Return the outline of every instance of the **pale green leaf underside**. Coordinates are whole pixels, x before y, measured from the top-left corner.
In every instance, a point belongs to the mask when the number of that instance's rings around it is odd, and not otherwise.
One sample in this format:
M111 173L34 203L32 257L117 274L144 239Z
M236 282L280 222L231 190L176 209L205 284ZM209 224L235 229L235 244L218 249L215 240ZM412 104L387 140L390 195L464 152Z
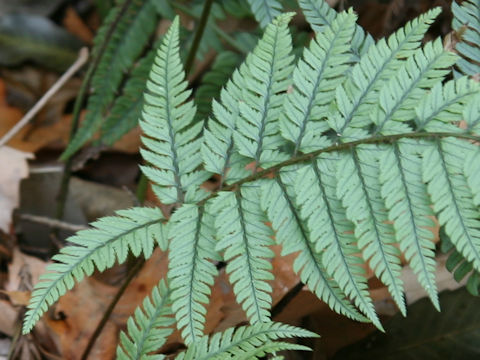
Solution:
M117 349L117 359L122 360L139 360L158 359L158 356L149 354L159 349L166 342L167 338L174 330L170 327L174 323L168 289L164 281L162 279L159 284L152 289L151 295L146 297L143 302L141 307L136 308L134 314L127 320L127 333L122 331L120 334L120 343Z
M157 208L133 208L131 209L117 211L116 216L104 217L91 224L93 228L81 231L68 239L70 245L65 247L52 259L56 262L46 267L48 272L41 276L33 291L31 300L25 317L23 330L25 334L30 331L41 316L47 309L51 305L77 282L82 280L86 276L90 276L96 268L101 271L111 267L117 262L124 263L130 250L136 256L143 254L146 259L150 257L157 242L165 251L167 243L163 213Z

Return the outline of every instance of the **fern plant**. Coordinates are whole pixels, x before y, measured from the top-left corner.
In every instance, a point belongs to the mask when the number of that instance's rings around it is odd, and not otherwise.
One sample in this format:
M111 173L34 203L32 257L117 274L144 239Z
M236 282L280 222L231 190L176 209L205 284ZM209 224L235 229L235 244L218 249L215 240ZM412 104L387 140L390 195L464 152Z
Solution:
M96 268L103 270L125 260L129 248L134 255L150 256L155 245L169 252L168 289L162 284L128 324L128 335L121 335L120 358L140 358L164 344L171 312L188 348L178 359L255 358L286 349L304 348L274 339L314 335L306 331L271 322L272 243L282 245L282 255L295 253L294 270L311 291L335 311L356 320L370 322L383 329L369 293L365 269L367 265L387 287L400 311L406 313L401 275L402 253L436 308L440 307L435 279L435 249L432 219L435 215L459 257L470 263L473 269L480 272L480 187L479 150L480 132L479 83L465 77L445 82L459 56L444 50L439 38L422 46L422 38L441 10L434 8L377 44L356 25L356 15L350 10L338 14L320 2L301 0L300 4L317 34L295 65L288 23L294 14L281 14L268 24L261 39L212 103L212 117L204 121L195 120L196 109L186 82L179 51L179 19L175 19L157 51L147 83L142 114L144 173L152 182L155 194L162 203L175 205L176 210L168 220L158 209L136 207L93 223L94 229L79 232L55 259L34 290L22 331L27 334L42 315L58 298ZM251 325L212 336L210 340L204 335L205 314L215 276L218 272L215 262L223 260L237 301L242 307ZM201 186L212 174L220 177L220 188L210 193ZM457 126L462 119L467 126Z

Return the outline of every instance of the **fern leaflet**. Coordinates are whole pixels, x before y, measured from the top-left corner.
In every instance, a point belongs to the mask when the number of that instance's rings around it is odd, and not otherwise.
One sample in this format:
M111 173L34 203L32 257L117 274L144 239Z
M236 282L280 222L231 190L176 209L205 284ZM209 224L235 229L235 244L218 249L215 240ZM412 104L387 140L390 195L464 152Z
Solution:
M261 27L264 28L274 20L277 16L281 14L282 8L281 3L277 0L247 0L256 19L260 24Z
M185 202L185 193L188 188L196 188L208 178L209 174L202 170L198 170L201 163L200 149L201 141L198 137L202 130L203 122L194 122L195 108L192 101L185 102L190 95L191 91L186 90L187 85L179 54L179 20L177 16L165 37L159 49L150 73L142 116L140 123L142 129L147 136L142 139L145 149L140 150L143 158L155 167L147 166L142 167L144 174L155 183L152 190L164 204L181 203Z
M127 324L128 335L123 332L120 333L120 344L117 348L117 359L122 360L139 360L156 359L159 357L153 356L147 354L155 351L165 344L167 338L174 330L170 327L174 322L169 297L169 292L163 279L151 292L151 300L149 295L144 299L142 308L137 307L133 316L128 319Z
M93 272L95 267L102 271L113 266L116 262L121 263L125 262L129 248L134 255L139 256L142 252L146 259L151 256L156 242L162 249L166 250L166 236L163 223L164 218L160 210L155 208L133 208L131 209L118 211L116 216L104 217L91 224L94 229L82 230L67 240L73 244L64 248L52 258L57 262L47 266L47 273L41 276L40 281L35 286L24 321L23 332L28 333L46 310L51 305L68 290L72 288L76 281L80 281L86 276L90 276Z
M171 239L169 249L169 266L168 275L171 291L172 307L177 320L177 328L182 329L182 336L188 345L195 342L198 337L202 336L206 310L202 304L209 304L210 287L214 281L214 277L218 274L215 266L209 259L219 259L215 251L215 245L213 235L213 219L205 209L195 205L187 204L174 213L170 221L169 235Z
M299 349L306 350L307 348L298 345L286 343L277 343L273 341L281 338L304 337L316 337L317 335L311 332L298 328L280 323L269 322L265 323L259 323L248 326L239 327L238 329L229 328L224 332L213 335L210 340L206 336L193 345L185 352L180 354L176 359L179 360L198 360L243 359L257 359L267 353L288 349ZM270 346L264 347L269 344Z

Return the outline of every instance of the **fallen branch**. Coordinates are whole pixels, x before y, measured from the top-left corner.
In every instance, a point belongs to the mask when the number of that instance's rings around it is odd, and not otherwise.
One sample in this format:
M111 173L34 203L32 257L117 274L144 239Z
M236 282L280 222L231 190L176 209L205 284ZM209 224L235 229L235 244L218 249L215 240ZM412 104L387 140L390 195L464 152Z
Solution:
M17 216L20 218L20 219L40 224L48 226L52 228L60 229L75 232L82 230L88 229L88 227L83 225L79 225L73 224L58 220L46 217L28 214L21 214Z
M79 55L77 59L70 67L57 81L40 99L25 115L22 119L11 128L0 140L0 147L4 145L9 141L25 126L30 122L33 118L63 85L85 64L88 58L89 54L88 49L85 47L80 50Z

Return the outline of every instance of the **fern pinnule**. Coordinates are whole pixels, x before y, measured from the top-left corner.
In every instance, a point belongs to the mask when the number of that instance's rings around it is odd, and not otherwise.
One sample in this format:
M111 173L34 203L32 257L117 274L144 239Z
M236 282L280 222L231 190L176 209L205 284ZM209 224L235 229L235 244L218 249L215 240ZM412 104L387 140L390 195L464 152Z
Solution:
M332 24L338 15L336 11L330 7L330 5L324 0L297 0L308 22L316 33L320 33L324 31L325 27L332 26ZM356 24L355 27L354 33L351 39L351 49L353 57L352 61L357 62L361 56L365 53L372 44L374 44L374 40L371 35L366 32L362 27Z
M141 306L136 308L134 314L127 320L127 333L122 331L120 334L120 343L117 348L117 359L122 360L137 360L158 359L158 356L148 354L157 350L166 343L167 337L174 331L171 327L174 323L169 295L169 291L164 281L162 279L159 284L152 289L151 294L145 298Z
M179 19L176 17L164 38L159 48L147 82L142 118L139 123L145 135L142 139L145 148L141 149L141 153L144 159L153 166L142 166L142 172L154 183L153 190L163 204L184 203L187 189L197 187L209 177L208 173L199 169L202 162L200 151L201 141L198 137L202 130L203 122L194 122L195 108L193 101L186 101L192 92L187 89L187 84L179 53Z
M288 87L287 81L292 70L291 39L287 25L292 14L286 14L281 16L266 28L265 33L253 52L249 54L238 70L233 73L232 77L220 94L220 102L214 101L212 105L214 117L208 121L208 125L204 130L204 140L202 146L202 153L206 169L221 176L222 180L232 182L248 175L244 168L253 158L259 165L269 153L271 157L271 148L275 149L281 139L278 133L278 126L277 117L282 105L280 101ZM252 104L246 107L246 102Z
M358 240L358 246L361 250L364 260L369 261L369 265L374 271L377 277L387 286L402 314L406 314L406 307L403 292L403 283L401 277L401 270L400 253L395 245L396 241L394 234L393 226L388 221L388 215L385 209L385 205L380 193L379 170L376 154L380 151L376 145L360 146L347 152L340 153L337 168L337 196L341 201L346 210L346 217L355 224L355 236Z
M386 83L380 91L377 110L372 117L375 127L374 134L382 134L407 133L412 130L407 123L415 116L415 107L419 101L435 83L440 83L450 71L450 67L455 63L458 57L453 53L444 50L441 40L437 39L424 45L424 47L416 51L397 72L396 76Z
M427 292L434 305L439 311L440 307L435 279L436 266L435 261L435 251L434 234L431 230L435 225L432 219L434 215L427 192L426 186L423 182L421 175L422 163L417 154L418 142L414 140L404 139L383 149L379 158L381 193L389 212L388 216L395 230L395 235L401 251L405 256L411 268L418 277L420 283Z
M466 260L471 262L476 270L480 272L480 212L473 202L473 194L468 186L467 181L463 173L465 160L471 152L478 151L477 146L457 139L446 138L442 140L438 139L427 143L422 154L423 160L423 166L422 171L423 179L428 185L427 189L440 225L444 227L445 233L450 237L451 241Z
M441 83L435 84L427 95L423 97L415 107L415 115L414 119L417 131L421 130L425 130L433 132L437 131L454 132L459 132L463 130L452 123L464 119L468 120L480 112L470 107L476 105L465 105L479 103L471 98L480 91L480 84L466 77L463 77L457 80L451 80L442 85ZM469 113L468 109L474 110Z
M103 119L116 95L125 73L129 71L143 50L155 28L157 17L153 0L137 0L129 1L121 0L108 15L94 40L93 56L98 65L92 78L91 87L93 91L88 100L86 116L78 131L68 145L62 156L64 160L70 157L91 138L100 127Z
M257 167L267 165L273 161L277 162L282 158L276 149L284 142L279 133L278 120L282 107L282 102L289 85L293 67L292 42L288 24L293 14L287 13L278 17L266 29L263 37L253 51L247 58L245 62L246 66L240 67L240 75L243 79L244 91L239 107L240 115L236 122L237 130L233 135L237 150L243 156L253 160Z
M282 257L298 251L298 255L293 264L293 270L299 275L302 282L307 285L309 289L335 311L348 317L360 321L369 321L357 311L327 272L322 259L322 253L316 251L315 245L311 240L307 226L300 213L299 206L296 201L293 189L297 171L285 169L275 180L263 182L261 194L261 204L269 219L275 232L275 239L282 247Z
M282 11L282 7L281 3L277 0L247 0L251 8L252 13L262 28L264 28L273 21L276 17L280 15Z
M294 155L301 151L306 153L327 145L327 139L320 139L319 135L329 129L325 121L321 121L327 112L327 108L335 96L335 89L345 79L345 74L350 67L350 41L354 31L356 16L351 12L341 13L311 41L309 48L305 48L302 59L298 61L293 73L293 91L286 96L282 113L280 119L280 128L283 137L295 144Z
M210 339L206 337L189 347L187 351L177 356L176 360L202 360L244 359L256 359L268 353L287 349L290 344L292 349L297 349L299 345L286 343L280 343L276 344L275 340L297 337L318 337L315 333L292 326L273 322L265 322L247 326L243 326L236 329L230 328L223 332L214 334ZM268 347L261 347L266 344L272 344ZM302 347L301 349L305 350L309 348Z
M411 21L388 38L379 40L375 45L370 46L367 52L352 69L345 83L337 88L336 99L338 110L328 118L328 122L330 126L343 141L355 140L369 136L367 132L361 129L370 123L371 106L378 101L379 92L385 81L391 78L403 64L404 60L412 55L420 45L423 36L440 12L440 8L435 8Z
M336 157L332 156L314 160L308 165L299 170L295 186L296 197L301 209L300 215L307 225L310 235L310 239L315 245L316 254L322 254L322 260L328 275L334 279L344 293L378 328L382 328L369 294L365 272L360 266L365 262L360 258L353 255L360 252L355 242L353 223L347 219L344 208L336 195L336 185L337 181L335 171Z
M217 271L216 266L209 260L216 260L220 259L215 251L213 219L209 212L205 208L190 204L185 204L173 214L170 220L169 233L170 240L169 253L169 268L168 272L169 286L171 291L172 307L177 320L177 328L181 330L182 336L187 344L191 344L203 335L206 311L205 307L209 302L210 288L213 284Z
M113 266L115 262L124 263L130 249L135 256L143 254L145 258L150 258L156 243L165 251L167 244L167 239L163 223L165 219L159 208L133 208L132 209L116 211L117 216L104 217L91 224L93 228L81 231L67 240L73 245L61 249L59 254L53 256L54 263L47 267L47 273L41 276L33 291L23 325L23 332L28 333L46 310L51 305L55 302L85 276L90 276L96 268L101 271Z
M270 320L271 293L272 288L268 281L273 280L272 266L268 259L272 258L275 253L268 247L273 244L271 228L265 224L266 218L260 206L259 199L260 185L255 183L242 186L238 192L220 192L211 209L217 215L215 221L216 235L219 240L215 249L224 253L224 258L227 263L226 270L238 303L241 304L251 322L266 322Z

